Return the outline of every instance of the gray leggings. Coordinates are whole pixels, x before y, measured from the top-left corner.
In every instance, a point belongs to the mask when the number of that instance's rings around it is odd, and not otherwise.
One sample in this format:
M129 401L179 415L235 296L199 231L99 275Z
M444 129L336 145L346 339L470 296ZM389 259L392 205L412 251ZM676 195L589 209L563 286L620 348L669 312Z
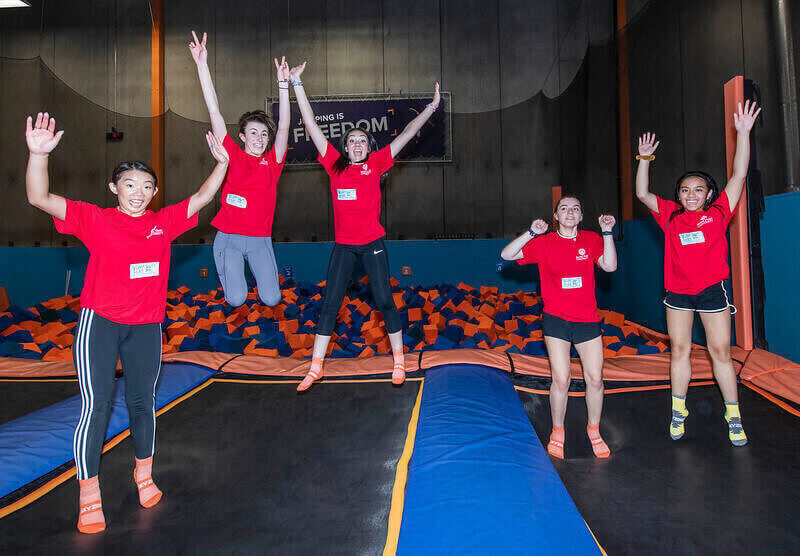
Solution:
M259 297L263 303L269 306L277 305L281 300L281 292L279 287L277 266L270 237L253 237L235 234L229 234L218 231L214 239L213 248L214 259L220 281L222 285L226 301L235 308L244 304L248 291L245 273L244 262L246 259L255 278Z

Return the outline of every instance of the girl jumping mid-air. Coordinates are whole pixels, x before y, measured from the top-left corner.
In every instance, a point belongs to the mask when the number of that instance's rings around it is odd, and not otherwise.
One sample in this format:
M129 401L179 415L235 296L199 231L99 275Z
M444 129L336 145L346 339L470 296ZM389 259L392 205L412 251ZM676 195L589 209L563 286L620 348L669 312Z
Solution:
M743 428L738 401L736 373L731 360L730 349L732 307L724 283L730 276L726 231L734 214L746 180L750 154L749 134L760 111L756 104L747 101L743 109L741 103L733 115L737 136L732 175L721 194L713 177L703 171L690 171L679 177L674 189L674 201L661 198L649 191L649 167L659 143L653 133L645 133L639 140L639 162L636 178L636 195L651 212L665 234L664 282L667 328L670 339L670 370L672 401L672 415L669 427L670 436L676 441L685 434L685 421L688 415L685 400L692 372L690 358L692 330L695 312L699 314L704 327L714 375L722 393L730 441L737 446L746 445L747 437Z

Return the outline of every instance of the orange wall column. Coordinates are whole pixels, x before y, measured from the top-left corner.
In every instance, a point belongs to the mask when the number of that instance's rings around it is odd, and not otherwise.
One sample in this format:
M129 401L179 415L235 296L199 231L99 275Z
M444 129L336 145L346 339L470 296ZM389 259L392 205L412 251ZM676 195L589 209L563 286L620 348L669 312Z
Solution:
M748 227L748 212L747 193L745 188L738 203L737 212L732 221L729 229L730 241L731 274L734 302L738 310L734 317L737 346L749 350L754 348L752 314ZM726 145L727 179L731 178L733 171L733 163L736 147L737 134L734 124L733 115L739 103L744 104L743 76L736 76L724 85L724 113Z
M164 191L164 112L165 108L164 93L164 15L163 0L151 0L152 23L151 36L151 165L158 176L159 186L157 194L150 205L152 209L157 210L163 207Z

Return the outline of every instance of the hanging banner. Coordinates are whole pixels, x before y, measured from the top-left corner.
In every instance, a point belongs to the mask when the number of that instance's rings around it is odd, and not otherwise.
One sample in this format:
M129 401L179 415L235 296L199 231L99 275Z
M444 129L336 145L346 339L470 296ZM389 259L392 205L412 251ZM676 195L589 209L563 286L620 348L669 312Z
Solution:
M387 145L423 110L433 97L432 93L340 95L309 98L318 126L331 143L338 148L342 136L349 130L356 127L367 130L375 137L379 148ZM450 113L450 93L442 93L439 107L416 135L402 150L396 160L407 162L452 162L452 152ZM291 122L286 163L292 165L317 163L318 153L305 128L296 101L291 101ZM278 122L278 99L267 99L267 109Z

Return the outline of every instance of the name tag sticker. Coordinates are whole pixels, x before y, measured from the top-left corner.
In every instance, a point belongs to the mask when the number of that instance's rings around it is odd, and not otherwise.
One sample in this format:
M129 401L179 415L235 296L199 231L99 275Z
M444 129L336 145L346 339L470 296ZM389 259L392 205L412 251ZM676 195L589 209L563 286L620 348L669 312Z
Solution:
M357 200L356 189L337 189L337 200L344 201L353 200Z
M576 289L582 287L582 277L564 277L561 279L562 283L562 289Z
M247 207L247 201L244 197L237 195L229 193L226 197L227 204L243 209Z
M679 234L680 240L682 245L689 245L694 244L705 243L705 239L702 231L697 230L699 231L683 233Z
M134 279L148 277L154 277L159 275L159 262L149 262L147 263L135 263L130 265L130 279Z

